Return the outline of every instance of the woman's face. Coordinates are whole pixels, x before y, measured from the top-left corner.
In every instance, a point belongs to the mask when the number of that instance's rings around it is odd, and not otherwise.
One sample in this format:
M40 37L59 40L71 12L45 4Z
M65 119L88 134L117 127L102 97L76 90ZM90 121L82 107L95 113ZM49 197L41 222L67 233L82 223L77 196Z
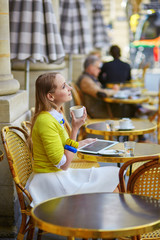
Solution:
M57 87L54 93L53 92L54 102L55 104L60 107L63 103L67 102L72 100L72 95L71 93L72 87L69 86L66 82L63 76L59 74L56 75L55 83Z

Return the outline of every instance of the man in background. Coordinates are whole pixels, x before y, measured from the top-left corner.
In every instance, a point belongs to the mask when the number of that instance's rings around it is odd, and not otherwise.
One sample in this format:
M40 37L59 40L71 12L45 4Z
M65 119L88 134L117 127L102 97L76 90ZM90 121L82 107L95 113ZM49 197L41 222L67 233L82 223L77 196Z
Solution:
M99 75L99 80L102 84L105 89L107 83L117 84L120 83L124 83L130 80L131 78L131 69L129 64L124 62L119 59L121 55L121 53L120 49L117 45L113 45L110 49L110 53L114 60L109 62L104 63L101 69L101 71Z
M101 84L98 79L98 76L101 70L100 66L101 66L100 58L94 55L89 55L86 59L84 63L84 71L79 78L77 84L78 86L81 90L83 94L83 103L86 108L88 113L90 117L95 118L105 118L109 117L108 108L107 110L107 105L103 100L105 97L114 95L117 91L116 90L108 89L103 89Z

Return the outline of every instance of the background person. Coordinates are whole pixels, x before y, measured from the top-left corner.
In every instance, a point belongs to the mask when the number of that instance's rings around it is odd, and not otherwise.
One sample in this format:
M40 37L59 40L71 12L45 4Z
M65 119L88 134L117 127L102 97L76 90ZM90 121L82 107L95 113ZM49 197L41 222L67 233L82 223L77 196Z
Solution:
M75 118L73 113L71 111L72 121L72 127L70 135L70 139L65 128L64 117L61 110L64 103L68 102L72 99L71 88L66 82L63 76L58 73L47 73L47 74L40 75L36 81L36 94L35 113L33 117L31 131L31 135L33 150L33 172L28 181L26 187L30 193L33 199L32 205L35 205L43 201L53 197L57 197L74 194L98 192L113 192L116 188L119 182L118 177L119 169L116 167L105 167L85 169L73 169L69 168L71 162L78 148L78 142L76 142L77 134L80 127L84 124L87 114L85 110L83 116L78 119ZM79 147L91 142L95 141L95 139L86 139L79 142Z
M110 53L114 60L109 62L104 63L101 69L101 71L98 78L99 78L99 80L102 84L105 89L107 83L114 83L112 84L120 83L124 83L130 80L131 78L131 68L129 64L124 62L119 59L121 55L121 51L119 47L116 45L112 45L110 49Z
M115 90L103 89L101 84L98 79L98 76L101 70L101 63L100 58L94 55L89 55L86 59L84 63L84 71L79 78L77 82L78 87L80 88L83 94L83 102L85 106L90 117L95 118L105 118L109 117L109 113L108 112L106 103L103 100L104 97L111 96L115 94L118 90L119 89Z
M87 55L89 56L93 56L93 55L98 57L101 62L101 56L102 58L101 51L99 50L94 50L92 51Z

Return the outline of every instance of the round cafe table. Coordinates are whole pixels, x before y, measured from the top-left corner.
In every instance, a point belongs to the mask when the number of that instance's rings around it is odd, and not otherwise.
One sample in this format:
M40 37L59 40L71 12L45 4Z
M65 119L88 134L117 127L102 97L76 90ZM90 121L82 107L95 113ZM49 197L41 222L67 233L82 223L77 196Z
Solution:
M53 198L41 203L33 208L31 213L36 226L40 229L47 232L71 238L73 237L82 238L108 238L113 239L128 236L133 236L144 233L150 232L159 228L160 228L160 201L149 197L142 196L124 193L92 193L88 194L83 194L60 197L61 198Z
M150 91L146 89L145 88L142 92L143 97L144 96L155 97L153 98L158 97L159 92L157 91Z
M105 121L101 122L96 122L85 126L85 131L88 133L93 134L100 135L104 136L104 139L108 139L112 140L112 137L115 136L128 136L129 138L129 140L134 140L136 136L141 135L142 135L156 131L157 127L157 126L156 122L152 122L147 119L131 119L133 124L134 128L130 130L120 130L119 127L119 120L115 120L114 122L115 128L113 131L108 130L107 127L106 123Z
M109 103L117 103L121 104L119 103L128 104L141 104L145 102L148 102L150 98L147 96L142 96L135 99L127 98L123 99L125 98L115 98L111 97L103 98L103 101Z
M126 154L118 155L106 155L94 154L79 152L77 152L77 156L81 159L91 161L101 162L118 163L123 163L129 160L137 158L140 158L145 160L149 158L152 159L153 159L158 156L160 156L160 146L159 144L141 143L135 143L135 147L134 156L130 157L124 155ZM108 149L120 150L124 150L124 144L122 143L118 143Z
M106 106L108 110L108 113L110 118L114 118L110 104L116 103L117 104L133 104L131 105L146 103L144 102L149 102L149 98L150 99L148 96L141 96L135 99L133 98L134 99L130 98L117 98L111 97L103 98L103 101L106 102ZM123 117L123 114L122 115Z
M4 154L0 149L0 161L4 160L3 159Z

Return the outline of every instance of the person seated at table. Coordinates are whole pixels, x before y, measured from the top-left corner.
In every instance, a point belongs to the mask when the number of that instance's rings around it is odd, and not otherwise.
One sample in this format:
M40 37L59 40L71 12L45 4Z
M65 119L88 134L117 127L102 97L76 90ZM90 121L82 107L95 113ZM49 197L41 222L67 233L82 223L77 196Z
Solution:
M82 117L78 119L74 116L73 112L71 112L72 120L72 128L69 136L65 128L65 120L61 110L64 103L72 100L72 95L71 93L72 89L66 82L63 76L59 73L47 73L38 77L36 81L36 95L35 112L32 121L30 140L31 149L33 150L33 171L27 183L26 187L30 193L33 199L32 206L50 198L73 194L99 192L109 192L118 191L117 186L119 182L118 178L119 168L110 166L104 167L85 169L73 169L69 167L74 157L78 147L82 147L88 143L95 141L95 139L86 139L76 143L77 134L79 129L85 122L87 115L85 108L84 109L84 113Z
M120 60L121 52L120 48L116 45L112 45L110 49L110 53L114 60L109 62L104 63L101 69L101 71L98 78L99 78L99 80L102 84L105 89L107 83L111 83L116 84L121 83L125 83L131 79L131 68L129 64Z
M103 89L101 84L97 78L100 72L100 67L101 63L99 58L94 55L90 55L85 59L84 64L84 71L80 77L79 78L77 82L78 87L79 87L83 94L83 102L85 106L90 117L95 118L105 118L109 117L109 114L107 109L107 105L103 100L104 97L111 96L115 94L119 89L120 88L112 89Z

